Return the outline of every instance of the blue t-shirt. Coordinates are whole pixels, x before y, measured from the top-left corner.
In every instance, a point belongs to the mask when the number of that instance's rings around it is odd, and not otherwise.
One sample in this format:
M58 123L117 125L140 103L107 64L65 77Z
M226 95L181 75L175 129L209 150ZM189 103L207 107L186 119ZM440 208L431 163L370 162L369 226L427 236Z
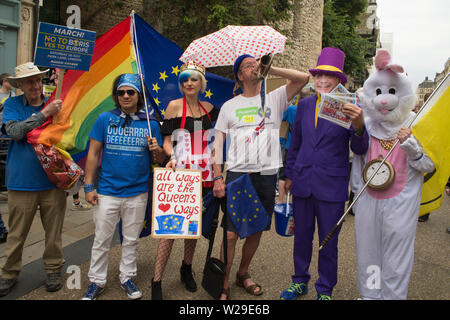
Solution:
M8 149L6 168L6 185L8 190L33 191L48 190L56 187L48 178L31 144L27 143L26 137L20 141L11 140ZM28 105L23 95L12 97L5 101L4 108L2 125L9 121L15 121L20 122L41 111L44 104L37 107Z
M150 153L147 142L148 128L147 120L129 120L124 127L125 118L111 112L103 112L97 119L90 133L91 138L103 143L103 149L101 169L98 181L98 194L109 195L119 197L131 197L148 191L151 170L150 157ZM157 121L151 120L150 124L152 137L155 137L160 145L162 145L162 138L160 132L160 126Z
M288 134L286 139L284 137L280 137L280 143L283 148L285 141L286 140L286 150L290 149L289 148L291 137L292 127L295 120L296 113L297 109L297 105L291 105L284 111L282 121L286 121L289 123Z

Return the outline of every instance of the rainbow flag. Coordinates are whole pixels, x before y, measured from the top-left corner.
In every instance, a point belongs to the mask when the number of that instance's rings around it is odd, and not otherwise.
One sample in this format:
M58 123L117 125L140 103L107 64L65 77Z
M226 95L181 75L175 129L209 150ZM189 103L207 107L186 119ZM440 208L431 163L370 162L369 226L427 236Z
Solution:
M55 145L59 148L67 151L79 165L87 154L90 131L99 114L114 109L114 103L111 95L113 80L119 75L125 73L142 73L147 89L147 104L150 115L156 115L164 119L165 109L170 101L181 97L178 87L178 76L182 62L178 60L184 51L176 45L161 35L136 14L132 13L130 17L125 19L96 40L90 70L86 72L74 70L67 71L63 80L61 95L63 106L54 123L52 119L48 119L42 126L31 131L27 136L28 142L32 144ZM234 81L206 72L207 90L200 98L211 102L215 107L220 108L223 103L232 97ZM48 101L54 100L54 94Z
M55 122L50 119L40 127L33 130L27 136L29 143L49 145L54 145L69 152L73 156L86 150L90 131L99 114L114 108L114 103L111 96L113 79L123 73L137 73L137 69L132 38L130 32L131 17L128 17L96 40L90 70L86 72L75 70L68 70L64 77L61 93L61 98L63 102L63 107ZM55 98L53 94L49 101Z

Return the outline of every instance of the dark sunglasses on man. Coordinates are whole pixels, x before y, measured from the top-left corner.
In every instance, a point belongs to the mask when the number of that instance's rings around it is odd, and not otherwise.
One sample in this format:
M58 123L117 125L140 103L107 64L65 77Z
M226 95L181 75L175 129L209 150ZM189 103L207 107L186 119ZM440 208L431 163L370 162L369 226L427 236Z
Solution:
M122 97L123 96L124 96L126 92L128 96L134 96L136 93L136 91L132 89L127 89L129 90L117 90L116 93L117 95Z

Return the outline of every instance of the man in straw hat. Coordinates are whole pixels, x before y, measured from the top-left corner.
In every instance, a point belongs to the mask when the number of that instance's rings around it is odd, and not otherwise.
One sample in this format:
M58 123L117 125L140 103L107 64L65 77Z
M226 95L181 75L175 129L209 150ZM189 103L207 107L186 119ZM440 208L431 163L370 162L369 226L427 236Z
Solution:
M58 99L51 102L44 108L45 101L42 82L43 76L48 70L40 71L33 63L29 62L15 67L15 77L9 77L8 82L23 91L22 95L10 98L5 102L2 126L2 131L12 139L8 151L6 167L6 185L8 190L9 232L5 250L6 260L2 268L2 273L0 279L0 297L8 294L16 283L22 266L22 255L23 247L35 214L39 205L41 219L45 233L45 248L43 256L44 268L47 274L46 291L53 292L58 290L62 287L61 278L61 269L64 263L62 248L61 234L66 206L66 193L50 182L31 144L27 143L27 133L45 122L47 118L58 114L62 106L62 101Z
M295 229L294 240L294 272L291 285L281 293L280 298L284 300L294 300L299 296L308 293L308 282L310 278L309 269L312 253L312 245L316 218L318 227L319 243L323 240L344 212L345 203L348 199L349 159L349 141L354 154L362 154L366 152L368 147L368 136L364 128L364 122L362 111L357 105L347 104L343 107L343 113L352 121L352 126L348 129L318 117L318 108L321 98L321 94L330 93L339 83L346 84L347 78L343 71L345 56L344 52L336 48L325 47L318 58L317 67L308 71L313 75L316 95L302 99L299 103L293 128L289 151L287 155L285 173L286 177L285 190L290 190L293 197L293 205ZM333 289L337 282L338 232L319 253L318 264L319 277L315 284L318 300L327 300L331 299Z

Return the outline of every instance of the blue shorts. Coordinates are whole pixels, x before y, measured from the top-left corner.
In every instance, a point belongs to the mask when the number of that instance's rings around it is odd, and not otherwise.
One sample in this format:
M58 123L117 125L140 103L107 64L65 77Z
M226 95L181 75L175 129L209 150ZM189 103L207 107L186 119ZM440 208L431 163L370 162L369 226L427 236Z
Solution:
M266 210L268 214L272 217L274 208L275 200L275 191L277 178L277 174L267 175L262 175L259 173L251 173L250 178L258 196L260 199L262 204ZM227 172L226 177L226 184L234 180L247 173L241 172ZM226 230L228 231L237 233L237 232L232 221L228 216L224 214L227 218L227 225ZM270 222L265 231L270 230L271 226ZM224 227L224 218L222 220L221 226ZM225 208L222 207L223 213Z

